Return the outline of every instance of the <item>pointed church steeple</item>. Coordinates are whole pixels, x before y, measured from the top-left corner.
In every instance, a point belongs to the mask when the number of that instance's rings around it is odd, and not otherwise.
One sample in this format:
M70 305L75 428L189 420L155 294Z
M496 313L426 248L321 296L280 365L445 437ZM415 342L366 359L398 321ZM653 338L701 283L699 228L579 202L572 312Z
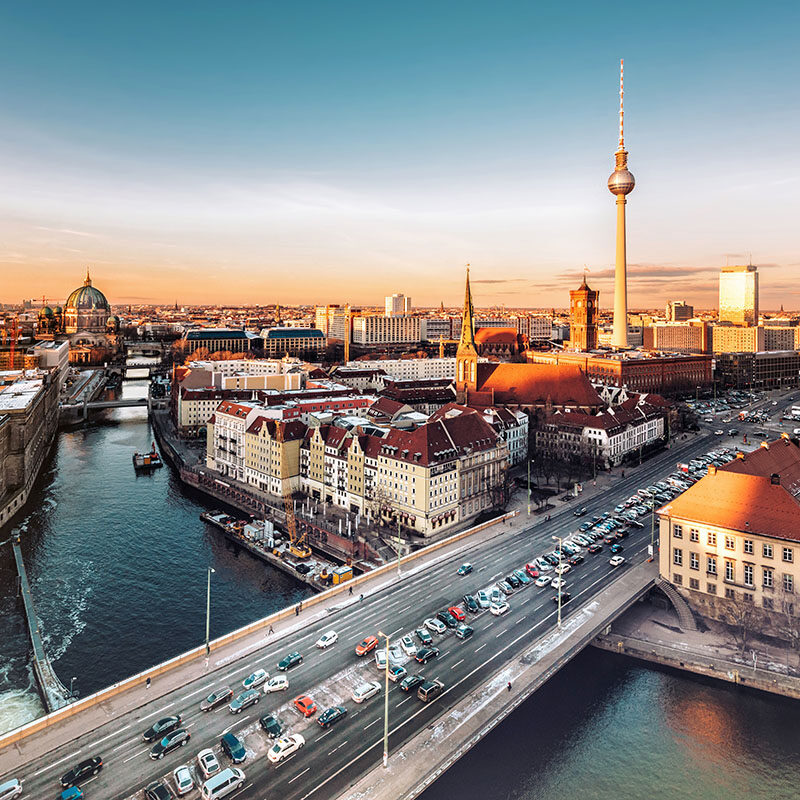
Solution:
M472 350L477 354L474 338L474 314L469 277L469 266L467 264L464 306L462 316L462 323L461 332L458 350L459 355L468 348Z
M478 354L474 337L474 313L469 278L469 263L467 268L464 305L462 319L461 335L456 355L456 383L457 401L466 404L469 390L475 391L476 387Z
M87 267L86 273L86 277L84 282L84 286L88 286L86 287L92 286L92 282L90 276L89 268Z

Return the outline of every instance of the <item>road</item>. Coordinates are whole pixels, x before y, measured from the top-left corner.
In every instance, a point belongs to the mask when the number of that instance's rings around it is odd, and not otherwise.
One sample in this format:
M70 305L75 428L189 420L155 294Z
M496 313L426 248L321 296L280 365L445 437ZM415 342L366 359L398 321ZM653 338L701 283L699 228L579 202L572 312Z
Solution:
M249 754L245 763L246 783L238 798L264 797L267 790L289 800L335 797L382 759L384 691L359 706L350 697L353 688L365 680L383 680L371 656L358 660L353 649L362 638L381 629L393 639L420 626L424 619L499 579L536 556L553 549L551 537L572 534L581 521L572 516L573 503L566 513L558 514L548 523L510 534L498 549L496 540L464 547L462 551L403 577L401 583L344 608L299 635L279 639L260 650L37 758L16 776L24 780L25 795L37 797L57 796L59 776L79 760L101 754L105 769L83 785L87 799L142 797L143 786L187 762L197 774L194 758L199 750L213 745L224 768L229 763L218 747L220 734L232 730L243 740ZM463 642L450 631L435 638L441 655L423 667L409 662L408 670L441 680L448 691L428 706L390 682L390 753L479 686L522 648L555 626L554 589L529 586L510 596L511 613L499 618L483 612L469 620L476 633ZM260 666L275 675L277 661L292 649L302 652L305 662L289 671L290 691L266 696L239 715L231 715L226 706L206 714L199 710L200 700L217 686L229 685L237 692L244 677ZM698 435L681 442L635 470L635 477L615 480L608 489L583 503L590 514L603 512L673 469L676 464L717 445L714 435ZM152 761L140 733L160 717L180 713L192 739L186 748L171 752L162 761ZM612 579L607 547L565 576L574 600L563 608L566 616ZM275 767L265 758L270 743L258 725L258 717L275 712L288 732L304 735L305 748ZM349 709L346 718L326 732L291 708L292 697L309 693L321 710L340 703ZM651 526L632 530L623 543L627 562L638 562L646 558ZM318 651L312 643L327 629L336 629L340 640L328 650ZM465 560L475 564L475 573L466 577L456 576L457 566ZM195 790L185 797L198 798Z

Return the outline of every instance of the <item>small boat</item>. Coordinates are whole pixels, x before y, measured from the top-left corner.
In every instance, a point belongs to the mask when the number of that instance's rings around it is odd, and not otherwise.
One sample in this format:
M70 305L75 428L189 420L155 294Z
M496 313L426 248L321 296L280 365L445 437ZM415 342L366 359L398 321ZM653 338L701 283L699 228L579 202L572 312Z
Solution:
M153 441L151 451L148 453L141 454L137 452L132 457L134 469L137 471L145 471L162 467L163 463Z

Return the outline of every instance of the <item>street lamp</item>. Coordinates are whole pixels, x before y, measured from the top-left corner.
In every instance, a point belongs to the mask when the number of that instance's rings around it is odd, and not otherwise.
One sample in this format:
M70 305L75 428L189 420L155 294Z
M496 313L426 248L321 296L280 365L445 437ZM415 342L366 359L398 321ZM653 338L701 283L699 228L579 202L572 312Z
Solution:
M557 607L558 613L557 620L558 628L561 629L562 625L562 590L563 578L561 573L562 543L562 537L552 536L553 540L558 542L558 563L559 581L557 589Z
M385 639L385 692L384 725L384 737L383 766L385 769L388 765L388 720L389 664L389 643L390 637L379 630L377 634Z
M73 687L74 683L77 679L74 675L70 680L69 692L70 696L74 701L75 697L73 690Z
M207 596L206 619L206 634L205 639L206 655L208 656L210 653L209 637L210 633L210 597L211 575L215 571L210 565L207 569Z

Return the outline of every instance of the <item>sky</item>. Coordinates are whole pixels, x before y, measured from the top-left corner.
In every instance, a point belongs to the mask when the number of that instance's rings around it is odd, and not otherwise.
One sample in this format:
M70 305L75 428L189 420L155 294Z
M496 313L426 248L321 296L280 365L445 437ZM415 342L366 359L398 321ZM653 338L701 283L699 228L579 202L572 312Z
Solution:
M0 4L0 303L45 296L55 304L81 283L86 267L112 302L381 304L384 295L402 291L418 306L461 303L465 263L470 263L475 306L565 307L585 268L603 307L612 305L616 206L606 186L617 144L619 59L625 58L625 140L637 186L627 200L629 304L649 308L673 298L715 308L719 267L749 261L759 266L762 308L800 308L799 204L800 142L800 2L580 2L313 2L37 2Z

